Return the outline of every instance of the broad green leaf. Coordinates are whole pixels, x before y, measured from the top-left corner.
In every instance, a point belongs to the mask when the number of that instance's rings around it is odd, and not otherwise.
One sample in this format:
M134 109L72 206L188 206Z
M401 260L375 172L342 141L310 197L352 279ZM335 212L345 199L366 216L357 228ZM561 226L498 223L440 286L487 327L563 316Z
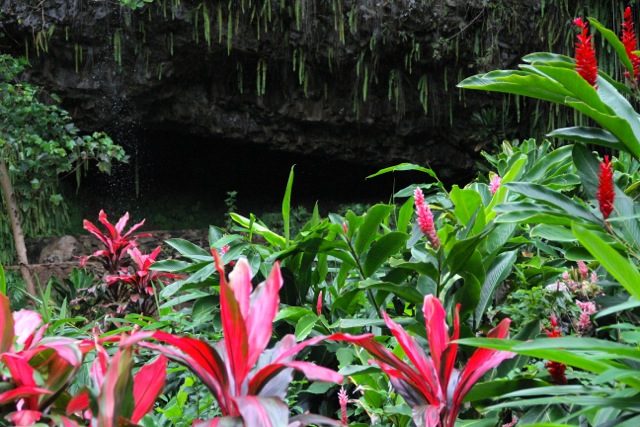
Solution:
M624 241L632 247L634 251L640 251L640 224L636 217L636 203L628 196L616 186L615 187L614 210L619 218L612 226L620 231Z
M540 224L531 229L530 234L533 237L537 237L548 240L558 242L573 242L577 240L572 231L568 227L564 227L559 225L545 224Z
M606 114L612 114L611 108L604 103L600 98L596 89L592 86L574 69L541 65L525 66L520 67L525 70L529 70L533 72L540 72L549 77L560 84L571 93L571 97L581 101L593 109Z
M193 266L193 264L184 261L176 260L163 260L157 261L152 264L149 269L153 271L176 272L180 272L185 270Z
M519 223L542 224L554 224L571 226L571 217L566 216L562 216L560 212L555 212L551 211L541 212L538 210L527 210L523 211L506 212L497 217L496 222L501 223Z
M488 268L484 282L481 287L480 298L475 311L476 328L479 328L482 321L482 317L487 308L498 285L510 274L517 257L517 251L511 251L502 253L496 257Z
M465 89L475 89L508 93L530 97L558 103L564 105L566 97L571 96L571 92L567 91L562 85L550 78L537 75L527 71L509 70L497 70L485 74L472 76L465 79L456 86Z
M550 204L561 209L567 214L571 216L581 218L587 221L595 223L601 223L598 219L579 203L561 193L549 189L541 185L537 184L521 182L514 182L506 184L509 189L533 199L537 200L545 204Z
M305 315L298 320L296 324L295 331L295 336L297 341L301 341L305 339L313 329L318 319L317 315L313 313L308 313L310 314Z
M380 225L389 215L393 209L393 206L381 204L377 204L370 208L365 215L363 223L358 229L358 233L354 245L355 252L358 256L362 256L363 252L367 250L369 246L376 238L378 234L378 229Z
M366 282L362 282L360 286L361 289L372 289L390 292L404 300L416 304L422 304L424 297L414 286L406 285L399 285L387 282L376 282L370 283Z
M453 276L464 269L468 260L473 256L475 250L484 238L492 229L488 228L481 233L465 239L455 242L447 254L444 264L448 267L450 276Z
M593 254L596 258L619 283L636 299L640 301L640 274L636 266L609 245L594 233L585 227L575 223L572 226L573 232L580 242L589 252Z
M594 317L599 318L607 316L611 314L617 313L621 311L630 310L640 306L640 300L633 299L620 304L615 305L599 311L597 313Z
M620 140L608 131L600 128L581 126L575 126L556 129L545 136L550 137L581 142L584 144L592 144L604 146L616 149L626 149Z
M584 187L584 189L589 198L594 198L599 184L599 163L594 154L584 146L579 144L573 145L573 151L572 156L576 169Z
M567 145L559 148L546 155L540 157L535 163L523 176L520 180L527 182L534 182L538 181L544 177L548 179L553 175L549 171L557 172L559 166L569 163L571 159L570 160L572 145Z
M286 246L290 245L289 244L290 236L290 219L291 199L291 195L294 178L294 170L295 164L291 168L285 192L282 203L282 213L284 226L284 237Z
M456 185L454 185L450 192L450 197L455 206L454 209L454 213L458 221L463 225L467 225L472 218L475 218L475 222L473 226L471 234L473 235L478 233L484 228L486 224L484 208L480 194L474 190L466 189L461 189Z
M498 252L508 241L512 237L517 225L516 223L505 223L496 225L486 238L483 252L489 255L492 255Z
M618 57L628 72L633 76L633 66L626 52L625 46L620 40L616 34L602 25L597 19L592 17L588 17L589 24L595 28L607 41L614 49L616 52Z
M640 158L640 123L638 115L629 103L618 91L615 87L602 78L598 78L598 93L602 101L610 107L613 111L613 115L600 112L583 103L578 103L568 100L567 104L587 115L595 120L603 127L609 131L622 142L627 149L636 159Z
M281 320L285 320L289 321L296 322L301 318L310 314L313 314L312 311L306 308L295 306L287 306L279 310L274 319L274 322Z
M521 59L525 62L534 64L539 63L550 65L561 66L571 68L575 68L575 59L569 56L554 53L546 52L535 52L526 55Z
M411 196L402 206L399 211L398 215L397 224L397 230L401 232L405 232L406 233L413 214L414 199Z
M194 256L207 257L213 260L211 253L190 242L190 241L178 238L175 238L166 240L166 243L179 252L183 256L190 258Z
M373 244L370 249L365 258L363 266L364 273L367 278L374 274L388 259L390 257L396 254L404 247L409 235L401 232L391 232L384 235Z

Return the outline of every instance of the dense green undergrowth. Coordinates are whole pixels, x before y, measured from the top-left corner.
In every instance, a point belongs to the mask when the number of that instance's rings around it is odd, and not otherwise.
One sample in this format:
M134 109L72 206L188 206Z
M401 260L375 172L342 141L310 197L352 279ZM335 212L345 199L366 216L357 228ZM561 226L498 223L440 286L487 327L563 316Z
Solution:
M292 210L293 168L284 189L278 221L270 224L251 213L231 212L230 223L210 227L207 248L176 238L164 243L180 256L161 260L162 247L142 254L136 244L144 222L129 227L127 213L114 223L101 210L97 224L86 218L82 226L105 247L82 258L71 276L50 281L39 295L30 296L37 311L11 309L3 274L0 278L0 359L3 375L0 384L0 412L7 425L180 426L291 426L314 425L389 426L636 426L640 418L639 393L640 221L637 201L640 148L640 119L628 100L637 96L640 65L632 22L628 17L621 39L590 17L589 22L612 47L628 73L623 85L595 67L592 36L580 18L577 60L548 52L528 55L519 70L497 71L466 79L460 87L515 93L554 102L588 116L593 125L558 129L550 135L571 142L560 146L546 140L504 141L499 150L484 154L488 171L464 186L445 187L433 170L410 162L386 168L368 178L409 171L422 173L424 179L396 192L389 202L322 216L317 205L306 219Z

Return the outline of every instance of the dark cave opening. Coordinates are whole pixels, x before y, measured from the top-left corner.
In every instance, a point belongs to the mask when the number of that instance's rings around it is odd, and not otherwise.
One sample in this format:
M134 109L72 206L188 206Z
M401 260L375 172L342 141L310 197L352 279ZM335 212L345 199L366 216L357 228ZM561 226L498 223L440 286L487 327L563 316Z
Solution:
M220 138L203 138L176 132L149 131L145 132L110 132L116 143L123 145L130 157L129 164L114 164L111 176L99 172L91 167L74 198L83 217L95 221L100 209L104 209L112 222L125 212L129 211L134 222L147 217L146 229L179 228L202 228L211 225L224 226L228 192L236 192L234 211L245 216L253 213L260 217L267 212L280 212L282 200L291 167L295 165L295 175L291 201L292 207L303 206L310 212L317 201L322 215L335 211L345 204L389 202L393 193L413 183L430 182L431 178L422 173L410 172L391 173L368 179L366 177L389 165L370 165L347 162L326 157L271 150L264 145Z

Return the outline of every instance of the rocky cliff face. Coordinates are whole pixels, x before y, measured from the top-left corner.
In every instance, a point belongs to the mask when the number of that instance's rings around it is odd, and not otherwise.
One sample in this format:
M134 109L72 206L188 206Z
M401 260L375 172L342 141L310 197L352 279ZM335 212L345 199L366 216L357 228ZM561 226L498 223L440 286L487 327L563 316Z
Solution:
M544 25L564 19L561 10L539 11L537 1L423 0L158 0L134 11L113 0L67 0L29 1L1 0L2 33L0 50L29 55L32 79L59 95L82 129L86 130L171 132L216 141L263 144L275 150L330 156L343 160L385 166L405 161L433 166L445 179L454 179L474 165L475 147L494 136L487 133L512 136L517 129L513 121L508 129L500 106L492 106L490 97L482 93L460 93L454 84L467 75L497 67L514 67L521 55L547 43ZM522 16L533 16L535 20L522 20Z

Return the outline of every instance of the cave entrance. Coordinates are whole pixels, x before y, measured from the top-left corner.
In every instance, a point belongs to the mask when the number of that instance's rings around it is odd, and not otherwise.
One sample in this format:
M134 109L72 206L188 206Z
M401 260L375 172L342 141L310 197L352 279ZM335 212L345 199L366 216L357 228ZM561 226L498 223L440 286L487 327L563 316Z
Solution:
M291 202L293 207L302 206L310 212L317 201L323 215L337 210L346 204L388 202L394 192L412 183L429 181L426 175L405 172L385 175L369 179L365 178L386 166L366 165L336 160L328 156L314 156L271 150L266 145L219 138L203 138L176 132L151 132L136 135L111 133L116 143L123 145L130 156L129 164L115 164L111 175L100 174L93 167L84 179L75 199L83 217L95 222L99 209L104 209L113 221L128 210L133 222L147 218L146 229L204 228L211 224L224 227L230 192L235 192L234 211L246 216L253 212L260 218L268 212L279 213L291 165L295 165L295 176Z

